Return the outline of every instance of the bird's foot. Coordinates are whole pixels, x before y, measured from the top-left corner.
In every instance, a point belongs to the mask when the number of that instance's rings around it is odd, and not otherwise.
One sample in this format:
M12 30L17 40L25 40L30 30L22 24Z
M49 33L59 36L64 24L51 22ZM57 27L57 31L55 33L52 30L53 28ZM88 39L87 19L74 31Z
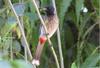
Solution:
M41 65L40 64L39 60L33 59L32 64L37 66Z

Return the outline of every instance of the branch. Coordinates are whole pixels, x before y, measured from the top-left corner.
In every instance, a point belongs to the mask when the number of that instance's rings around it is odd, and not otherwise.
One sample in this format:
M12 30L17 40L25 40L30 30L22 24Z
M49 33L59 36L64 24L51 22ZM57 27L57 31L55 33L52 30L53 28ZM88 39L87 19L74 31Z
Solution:
M36 4L35 0L32 0L33 3L36 9L38 15L40 19L41 23L43 26L45 30L46 35L48 33L47 30L44 20L43 20L38 8L37 4ZM49 44L51 47L51 49L52 51L56 62L57 68L61 68L59 66L59 64L56 53L52 45L50 38L47 37L49 36L46 36Z
M57 32L58 44L59 51L60 57L61 68L64 68L64 65L63 56L61 44L60 31L58 27Z
M64 64L62 51L61 43L60 32L59 28L58 26L57 32L58 44L59 51L60 57L61 68L64 68ZM56 15L57 15L56 4L55 5L55 0L52 0L53 5L55 10ZM58 20L59 22L59 19Z
M82 38L84 39L82 40L84 40L86 36L87 36L89 32L91 32L94 27L98 24L98 26L100 21L98 19L98 21L89 27L84 34Z
M28 53L30 57L30 59L32 59L32 55L27 41L25 35L24 30L19 19L17 14L11 2L11 0L8 0L8 4L9 3L11 8L15 15L18 22L17 22L19 27L22 34L23 39L25 42L28 52Z

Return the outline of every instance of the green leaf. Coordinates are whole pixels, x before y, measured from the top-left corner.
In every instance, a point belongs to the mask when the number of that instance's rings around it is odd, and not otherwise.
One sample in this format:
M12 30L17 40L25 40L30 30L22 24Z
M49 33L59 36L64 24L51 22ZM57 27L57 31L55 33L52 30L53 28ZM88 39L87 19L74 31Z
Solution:
M25 5L22 3L16 3L15 5L14 3L14 8L18 16L23 16L25 8Z
M59 14L61 22L63 22L64 18L64 16L66 12L67 11L69 6L70 6L72 0L62 0L60 7L60 14Z
M35 11L36 11L34 6L32 2L29 2L30 11L33 13L35 13Z
M92 44L94 43L88 43L87 41L84 51L85 51L85 55L88 56L96 49L96 45Z
M33 23L37 20L38 20L37 14L35 13L31 13L33 12L29 13L25 13L25 16L28 17L31 22L32 23Z
M12 25L16 23L17 22L16 17L12 16L10 17L8 17L7 23L10 25Z
M71 66L71 68L77 68L76 64L75 63L74 61Z
M12 16L8 18L7 21L7 22L4 26L1 31L2 33L3 34L5 35L3 36L7 36L7 33L8 35L10 31L15 27L16 27L17 23L16 24L17 21L15 17Z
M41 0L41 6L46 7L46 5L50 5L51 1L50 3L51 0Z
M13 50L14 51L12 52L17 53L21 51L21 46L19 42L17 41L13 41L13 46L12 44Z
M75 6L76 11L77 23L77 27L79 24L78 25L79 21L80 13L82 7L83 7L84 0L76 0L76 6L75 4L76 8Z
M12 62L12 64L13 68L33 68L32 64L28 62L26 62L23 60L16 60Z
M90 68L99 68L100 66L95 66L97 67L87 67Z
M2 8L1 10L0 8L0 14L4 13L6 10L6 8Z
M96 66L96 65L100 60L100 54L99 53L95 53L95 54L89 56L81 66L81 68L89 68L90 67L91 68Z
M1 17L0 18L0 31L1 29L4 25L5 23L5 19Z

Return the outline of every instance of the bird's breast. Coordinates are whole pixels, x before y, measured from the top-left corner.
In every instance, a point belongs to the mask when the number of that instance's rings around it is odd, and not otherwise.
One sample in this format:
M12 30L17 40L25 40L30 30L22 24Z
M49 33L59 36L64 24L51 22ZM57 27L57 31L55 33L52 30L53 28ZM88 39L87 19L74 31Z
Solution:
M45 23L48 33L48 38L50 38L56 31L59 25L58 18L58 17L54 15L55 16L51 16L47 17L44 21L45 21ZM44 27L42 26L40 30L41 30L41 35L39 36L42 36L46 34L45 31Z
M50 38L56 31L59 25L58 19L57 16L50 16L52 17L48 17L48 23L46 23L47 30L49 34L48 37Z

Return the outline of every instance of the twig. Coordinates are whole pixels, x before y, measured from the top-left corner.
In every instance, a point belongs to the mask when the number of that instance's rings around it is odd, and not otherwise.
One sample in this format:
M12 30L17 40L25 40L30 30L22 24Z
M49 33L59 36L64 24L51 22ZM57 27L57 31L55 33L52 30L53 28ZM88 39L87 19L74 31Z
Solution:
M94 27L98 24L99 26L99 21L95 23L87 29L88 30L84 33L83 37L83 41L84 40L88 33L91 32Z
M64 64L63 57L61 44L60 33L59 29L58 27L57 32L58 44L59 51L60 57L61 68L64 68Z
M96 47L94 51L93 51L91 55L95 54L97 50L99 54L100 45Z
M81 56L81 51L82 51L83 46L86 37L89 34L97 24L100 24L99 21L98 21L89 27L88 29L85 31L85 33L83 34L83 36L82 36L82 42L79 42L79 40L78 40L78 42L77 42L77 50L78 50L78 55L77 55L77 66L78 66L78 68L80 68L80 56ZM80 39L81 36L78 37L78 39ZM99 19L98 19L99 20Z
M97 22L92 25L87 29L82 38L83 40L80 44L80 48L82 48L85 40L84 40L86 37L93 29L97 24L99 24L98 20Z
M8 4L9 2L11 9L12 7L12 10L14 13L18 22L18 25L22 34L22 36L24 39L27 49L28 53L30 57L30 59L32 59L32 55L27 41L24 33L24 29L22 27L21 23L15 10L11 2L11 0L8 0Z
M28 60L27 55L28 57L27 52L27 48L25 44L24 46L25 41L23 44L23 39L25 38L21 37L21 42L24 47L24 51L25 61L28 62ZM23 16L19 16L20 23L22 24L22 28L24 29L23 18ZM23 3L23 0L19 0L19 3ZM25 33L25 32L24 31L24 33Z
M32 0L33 3L36 9L38 15L42 24L44 28L46 33L47 33L47 29L45 25L44 20L43 20L38 8L37 4L36 4L35 0Z
M99 2L99 13L98 17L100 20L100 0L99 0L98 4ZM99 35L99 46L100 44L100 34ZM99 23L99 30L100 28L100 21ZM100 33L100 29L99 32Z
M35 0L32 0L35 7L38 15L40 19L41 23L43 26L45 30L45 33L49 33L47 31L47 29L45 25L44 20L43 20L38 8L37 4L36 4ZM47 39L49 43L49 44L51 47L51 49L52 51L56 62L57 68L61 68L59 66L59 64L56 53L52 45L50 38L49 39L47 35Z
M24 46L25 41L23 44L23 39L25 38L21 37L21 42L24 47L24 53L26 63L27 61L27 55L28 57L27 52L27 48L25 44ZM23 16L20 16L19 18L22 25L23 30L24 29L23 18Z
M13 59L13 50L12 45L12 41L13 37L11 40L10 51L11 55L10 53L11 58L11 62Z
M61 43L60 32L59 28L58 26L57 32L58 44L59 51L60 57L61 68L64 68L64 64L62 51ZM57 15L56 5L55 4L55 0L52 0L53 6L54 6L56 15ZM59 23L59 18L58 21Z

